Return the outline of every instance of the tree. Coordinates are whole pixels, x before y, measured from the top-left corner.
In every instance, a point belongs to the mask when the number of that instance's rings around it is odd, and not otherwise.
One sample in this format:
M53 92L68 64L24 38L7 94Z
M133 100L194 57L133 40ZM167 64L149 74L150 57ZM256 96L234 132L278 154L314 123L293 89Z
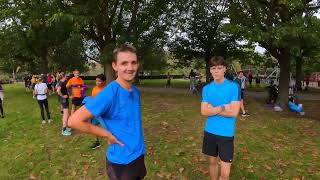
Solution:
M145 1L139 0L128 1L122 0L103 0L99 1L91 0L73 0L65 2L66 12L74 16L80 31L86 38L89 50L86 57L105 65L105 73L107 77L107 83L114 79L114 74L111 67L112 51L117 45L124 43L132 43L138 50L142 51L150 47L161 47L165 38L166 22L166 13L169 9L170 1L156 0Z
M175 57L182 66L190 64L193 60L203 59L206 65L206 78L208 83L210 75L208 64L209 59L213 56L222 56L226 58L232 56L230 52L236 49L235 36L224 31L223 28L227 21L229 4L227 0L212 0L196 1L182 0L176 2L176 7L177 11L176 16L176 20L172 29L172 33L174 35L169 46Z
M311 16L304 16L306 17L302 17L298 20L303 21L304 26L302 26L297 39L297 44L292 48L292 52L291 53L295 61L294 62L295 68L296 86L298 90L302 90L302 86L301 82L303 79L303 72L302 67L305 65L306 61L316 58L319 54L320 48L320 21L317 17Z
M11 56L10 51L4 51L7 55L19 62L27 64L28 67L33 66L31 70L33 72L35 71L45 73L49 71L48 66L52 62L49 62L50 56L49 51L54 51L53 48L57 47L67 41L74 29L73 20L68 16L63 16L59 11L63 8L63 4L59 1L33 1L16 0L12 1L1 1L0 4L2 15L0 21L4 24L4 28L1 29L5 36L13 36L16 38L6 38L6 43L14 46L10 46L18 51L13 53ZM18 43L14 42L18 39ZM82 64L78 65L82 67ZM79 42L80 44L84 43Z
M286 107L288 95L289 81L289 75L291 71L290 66L292 59L291 53L293 45L297 44L297 40L299 36L299 30L304 24L299 23L298 19L302 17L304 13L314 11L320 8L310 0L304 0L306 1L294 0L290 1L284 0L273 0L269 1L263 0L234 0L230 2L230 21L234 28L235 32L241 32L245 38L252 42L256 42L267 50L273 57L277 59L280 66L280 75L278 104L282 107Z

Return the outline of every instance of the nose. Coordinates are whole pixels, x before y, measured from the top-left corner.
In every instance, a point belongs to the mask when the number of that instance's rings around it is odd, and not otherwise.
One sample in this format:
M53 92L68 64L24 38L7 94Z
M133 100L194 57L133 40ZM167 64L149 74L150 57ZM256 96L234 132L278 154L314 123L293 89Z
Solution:
M131 63L129 63L127 67L127 70L131 70L129 71L134 70L134 65Z

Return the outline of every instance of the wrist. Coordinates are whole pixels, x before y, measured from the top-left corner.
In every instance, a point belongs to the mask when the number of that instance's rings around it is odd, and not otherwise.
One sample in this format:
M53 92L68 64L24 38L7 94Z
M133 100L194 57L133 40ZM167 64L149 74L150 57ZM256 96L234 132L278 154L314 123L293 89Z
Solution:
M225 110L225 106L223 105L220 106L221 111L220 112L226 111Z

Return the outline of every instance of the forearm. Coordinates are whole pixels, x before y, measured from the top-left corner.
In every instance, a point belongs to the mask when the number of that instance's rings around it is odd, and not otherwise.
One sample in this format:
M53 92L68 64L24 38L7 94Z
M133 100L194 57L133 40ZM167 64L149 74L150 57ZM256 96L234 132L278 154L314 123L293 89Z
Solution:
M238 113L233 112L235 111L229 110L225 110L221 112L218 114L226 117L237 117L237 115Z
M207 107L202 109L201 111L202 115L207 116L211 116L216 115L220 113L222 111L220 106L216 106L218 107Z
M98 126L92 124L88 122L79 121L75 121L71 116L68 122L68 126L74 129L76 129L82 132L90 134L101 137L106 138L108 138L110 134L110 132Z

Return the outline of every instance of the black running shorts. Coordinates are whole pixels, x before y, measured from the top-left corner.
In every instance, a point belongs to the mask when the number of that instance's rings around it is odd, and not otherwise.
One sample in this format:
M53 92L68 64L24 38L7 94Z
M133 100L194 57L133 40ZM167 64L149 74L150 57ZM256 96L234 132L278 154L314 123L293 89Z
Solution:
M72 104L76 106L81 106L82 104L83 98L81 97L73 97L72 100Z
M130 163L125 165L123 164L117 164L107 161L106 165L108 177L109 177L109 180L139 180L143 179L146 175L147 172L146 169L144 161L144 155L142 155Z
M230 137L222 136L217 135L206 132L204 132L203 144L202 151L206 155L215 157L219 156L220 159L225 162L231 163L233 159L234 143L234 137Z

